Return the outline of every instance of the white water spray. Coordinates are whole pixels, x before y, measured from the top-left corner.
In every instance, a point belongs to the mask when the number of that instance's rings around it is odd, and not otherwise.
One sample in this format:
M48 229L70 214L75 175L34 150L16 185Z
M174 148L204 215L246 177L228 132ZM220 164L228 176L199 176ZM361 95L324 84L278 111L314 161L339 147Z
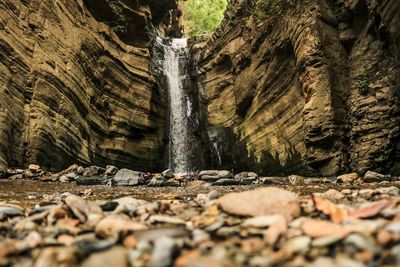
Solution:
M183 80L186 78L185 69L188 56L187 41L186 39L172 39L171 45L164 45L164 61L163 65L165 76L166 74L169 92L170 114L170 125L169 162L170 168L176 173L185 174L191 171L190 160L190 146L189 123L189 119L192 108L189 98L185 92L183 84Z

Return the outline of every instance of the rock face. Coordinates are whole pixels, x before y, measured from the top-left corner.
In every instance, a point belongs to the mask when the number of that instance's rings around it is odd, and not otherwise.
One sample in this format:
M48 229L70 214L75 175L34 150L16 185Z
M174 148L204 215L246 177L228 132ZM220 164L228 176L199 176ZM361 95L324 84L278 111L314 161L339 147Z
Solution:
M252 18L252 1L234 1L221 26L213 35L205 39L193 41L193 50L197 60L199 79L203 85L210 137L218 151L215 157L216 167L238 171L249 169L264 174L300 173L329 175L340 172L373 170L383 172L399 172L400 146L399 140L400 40L400 2L396 0L339 0L323 1L299 1L297 6L284 11L281 16L259 20Z
M109 164L146 170L161 168L165 163L163 157L166 144L166 117L167 97L151 70L151 43L157 30L160 35L179 35L177 5L175 0L158 2L149 0L138 1L80 0L75 1L59 0L32 1L14 0L0 1L0 169L10 166L19 166L32 162L38 163L46 168L60 169L73 162L101 165Z

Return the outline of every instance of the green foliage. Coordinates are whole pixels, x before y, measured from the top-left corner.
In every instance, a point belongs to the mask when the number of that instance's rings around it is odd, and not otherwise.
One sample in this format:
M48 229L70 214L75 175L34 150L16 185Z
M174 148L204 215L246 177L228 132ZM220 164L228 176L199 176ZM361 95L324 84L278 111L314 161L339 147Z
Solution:
M203 33L209 32L213 30L218 27L224 16L224 12L227 6L227 0L189 0L185 2L184 22L185 20L185 31L186 35L191 36L197 36Z
M116 33L120 33L121 34L125 33L126 29L127 23L125 16L123 14L123 8L120 3L116 0L107 0L108 3L112 9L112 11L117 18L116 20L109 23L109 24Z
M357 84L357 87L359 94L364 95L368 94L368 90L370 83L369 75L367 71L365 69L361 74L357 76L356 80Z
M253 12L256 17L260 19L264 18L268 15L280 15L285 9L290 7L294 5L294 0L257 0L255 6L254 10Z

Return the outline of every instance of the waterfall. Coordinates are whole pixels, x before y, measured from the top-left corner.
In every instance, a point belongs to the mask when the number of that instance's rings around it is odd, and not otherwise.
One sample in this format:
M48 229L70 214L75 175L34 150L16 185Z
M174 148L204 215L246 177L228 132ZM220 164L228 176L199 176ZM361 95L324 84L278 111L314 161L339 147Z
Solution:
M164 55L163 70L166 77L168 86L170 110L169 139L169 167L176 173L185 174L191 171L192 166L190 166L190 141L189 120L192 112L192 108L190 100L184 88L184 82L187 77L186 63L189 56L186 39L172 39L170 44L164 44Z

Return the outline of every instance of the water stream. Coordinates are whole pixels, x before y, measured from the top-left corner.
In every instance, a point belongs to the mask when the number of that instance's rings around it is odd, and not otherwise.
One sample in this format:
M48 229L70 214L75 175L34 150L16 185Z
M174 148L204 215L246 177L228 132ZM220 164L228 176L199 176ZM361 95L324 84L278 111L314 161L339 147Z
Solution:
M185 174L191 171L192 166L190 166L190 141L189 120L192 112L192 108L190 100L184 88L184 81L187 77L186 68L187 59L189 58L189 52L187 46L187 40L183 38L184 39L172 39L170 44L164 44L164 60L163 67L165 76L166 74L169 96L170 111L169 152L169 167L176 173L181 174Z

